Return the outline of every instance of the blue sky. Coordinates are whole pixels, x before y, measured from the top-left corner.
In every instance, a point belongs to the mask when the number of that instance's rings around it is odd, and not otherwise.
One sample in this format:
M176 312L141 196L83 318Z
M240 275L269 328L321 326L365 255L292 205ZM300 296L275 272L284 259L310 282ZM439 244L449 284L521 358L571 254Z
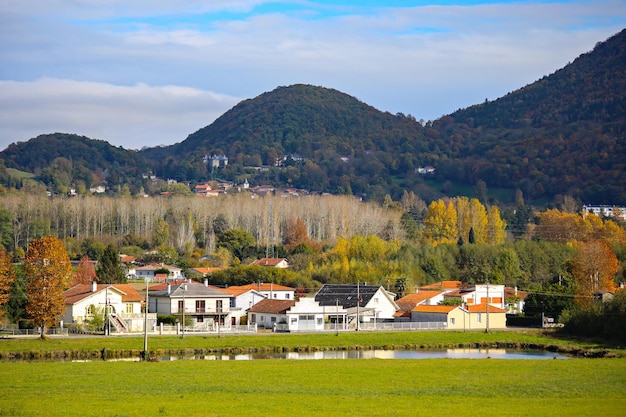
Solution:
M493 100L551 73L626 27L626 0L567 1L467 1L435 0L431 1L263 0L187 0L181 3L170 0L31 0L0 2L0 148L46 133L59 132L76 133L131 149L183 141L187 135L207 125L237 103L280 86L304 83L339 89L383 111L406 113L428 121L487 99Z

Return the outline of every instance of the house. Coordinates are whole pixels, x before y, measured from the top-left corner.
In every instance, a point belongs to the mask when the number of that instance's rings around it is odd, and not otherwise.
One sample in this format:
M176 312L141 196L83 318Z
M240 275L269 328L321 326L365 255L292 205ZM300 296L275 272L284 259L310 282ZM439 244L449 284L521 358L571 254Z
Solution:
M342 329L345 327L347 312L342 306L335 305L329 306L323 306L312 297L302 297L290 308L286 311L287 321L287 328L290 332L307 331L323 331L325 328L325 323L326 319L333 323L340 325Z
M405 317L409 317L412 310L418 305L438 305L443 301L444 292L437 290L417 290L416 292L396 300L399 309L398 313L409 313L407 314L396 314L396 320Z
M204 284L188 280L190 281L176 281L151 287L149 291L149 310L158 314L184 316L191 318L193 329L212 329L216 322L221 325L229 324L230 300L232 296L209 286L206 282Z
M66 310L63 319L63 323L71 323L81 326L90 321L95 314L105 314L112 319L112 331L125 332L143 332L145 315L142 311L142 306L145 298L130 284L98 284L94 280L91 284L78 284L64 292ZM156 314L148 314L148 327L152 328L156 323Z
M232 289L255 290L263 295L267 298L274 299L291 300L295 300L295 289L293 288L272 283L262 283L257 283L247 284L245 285L228 287Z
M465 320L468 320L466 311L459 305L418 305L411 311L411 322L432 323L441 323L443 328L444 327L451 329L463 329L464 327Z
M261 258L263 259L256 260L251 263L251 265L258 266L263 266L279 268L288 268L289 266L287 259L283 258Z
M509 314L521 314L524 310L525 301L528 296L528 293L520 290L516 287L505 287L504 291L505 295L505 304Z
M254 289L243 287L232 286L225 288L217 288L218 290L230 295L232 297L230 301L230 315L231 325L240 325L248 323L246 320L248 310L259 302L268 298L260 292ZM244 319L242 324L242 318Z
M322 306L332 306L339 305L347 310L348 321L355 324L364 322L387 321L394 320L394 315L400 309L394 300L395 294L388 291L381 286L364 285L356 284L324 284L315 296L315 300Z
M250 308L247 313L247 319L249 324L255 324L260 328L264 328L275 329L278 324L287 324L287 312L291 307L295 305L295 300L275 299L266 298L257 303Z
M460 305L419 305L415 307L411 313L411 321L416 322L439 323L445 324L447 329L468 330L488 329L502 329L506 328L506 316L507 310L489 305L487 311L487 305L483 304L477 304L470 306L464 307Z
M155 264L152 264L139 267L135 267L135 278L143 280L147 280L150 282L156 282L155 280L157 271L167 269L169 272L166 278L167 281L174 281L184 279L184 276L181 269L177 267L172 265Z
M471 306L471 305L488 303L499 308L506 309L504 285L498 284L475 284L475 285L444 292L444 300L449 300L454 299L458 300L459 304L463 303L464 305Z

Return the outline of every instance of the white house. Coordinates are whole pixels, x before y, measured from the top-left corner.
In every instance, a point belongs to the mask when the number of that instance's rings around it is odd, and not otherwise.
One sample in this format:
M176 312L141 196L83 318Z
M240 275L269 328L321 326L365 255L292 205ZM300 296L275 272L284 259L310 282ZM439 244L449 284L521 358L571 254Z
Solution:
M150 288L149 295L149 311L165 315L186 315L185 323L191 317L193 329L212 329L216 323L220 325L229 324L230 300L232 296L207 285L193 281L178 281L178 282L163 284Z
M272 283L262 283L258 283L248 284L240 286L233 286L229 287L230 289L249 290L254 290L263 295L267 298L273 299L286 300L295 300L295 289L293 288Z
M288 262L286 258L262 258L252 262L251 265L256 266L263 266L279 268L288 268L289 266Z
M167 281L174 281L181 280L185 278L183 274L181 269L177 267L172 265L154 264L147 265L139 267L135 267L135 279L147 280L146 279L150 282L155 282L156 271L164 269L168 269L169 273L167 277Z
M248 324L255 324L260 328L266 328L275 330L277 325L287 325L287 312L295 303L294 299L288 300L282 299L282 300L266 298L257 303L250 308L247 313L248 317Z
M288 328L289 332L308 331L323 331L327 317L332 316L337 324L341 323L343 329L346 322L347 311L341 306L334 305L330 306L323 306L312 297L302 297L290 308L286 312Z
M411 313L411 322L440 323L444 328L462 330L502 329L506 328L506 316L507 310L492 306L476 304L471 306L453 305L419 305L415 307Z
M247 311L254 305L267 298L266 296L256 290L234 286L230 287L224 288L216 288L216 289L232 296L230 303L230 315L231 325L241 325L241 318L247 316Z
M143 332L145 315L142 311L143 296L137 292L131 284L98 284L94 281L90 284L79 284L69 289L64 292L66 309L62 322L82 325L92 319L94 314L102 314L111 319L113 331L124 332ZM152 328L156 323L156 314L148 314L148 327Z
M470 306L478 304L483 304L487 303L501 309L505 309L507 308L505 300L505 286L500 284L477 284L450 291L444 293L444 299L449 299L456 298L461 300L466 306Z
M356 284L324 284L315 296L315 300L322 306L330 306L339 305L346 309L348 314L348 321L357 322L392 321L399 308L395 301L395 294L388 291L383 286L372 286Z

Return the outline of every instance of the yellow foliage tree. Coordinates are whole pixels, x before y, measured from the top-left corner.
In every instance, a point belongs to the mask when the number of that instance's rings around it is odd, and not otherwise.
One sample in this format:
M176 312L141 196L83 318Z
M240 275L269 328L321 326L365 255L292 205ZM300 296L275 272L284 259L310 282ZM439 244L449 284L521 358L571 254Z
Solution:
M499 210L497 206L491 206L488 211L487 234L487 243L494 245L500 244L505 242L506 237L506 222L501 218Z
M474 228L475 243L487 243L487 231L488 219L487 212L483 204L482 204L478 199L474 198L469 201L470 217L470 228Z
M606 242L599 240L594 240L587 242L576 242L577 253L572 260L572 273L576 283L576 296L575 301L581 306L586 307L591 304L593 294L599 291L609 291L611 292L615 290L615 284L613 279L618 270L618 262L617 257Z
M463 238L464 242L468 242L470 229L471 228L470 219L470 214L469 199L466 197L459 197L455 199L455 203L457 212L457 227L459 235Z
M426 214L424 218L425 232L426 237L431 240L434 244L441 243L455 243L458 237L457 220L457 211L452 202L445 204L443 200L432 201L429 206Z
M4 249L0 247L0 318L4 315L5 311L4 307L8 301L10 296L11 286L15 278L14 271L12 265L11 258Z
M575 241L583 241L587 240L592 229L590 223L585 221L580 215L571 213L563 212L556 209L550 209L537 215L538 219L538 224L535 230L536 235L543 240L564 243Z
M27 291L28 302L26 306L26 311L29 316L41 330L41 337L45 338L46 329L57 323L65 310L65 302L63 292L71 276L72 267L62 241L55 237L47 236L32 241L29 246L24 261L24 268L27 278Z

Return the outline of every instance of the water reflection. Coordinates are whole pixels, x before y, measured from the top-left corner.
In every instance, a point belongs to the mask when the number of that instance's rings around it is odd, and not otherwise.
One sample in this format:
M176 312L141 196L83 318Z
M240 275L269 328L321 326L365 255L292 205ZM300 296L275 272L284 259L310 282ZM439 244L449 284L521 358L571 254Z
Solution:
M457 359L528 359L532 360L553 359L569 359L566 355L552 352L503 349L448 349L444 350L361 350L339 351L296 352L256 354L222 354L200 355L181 357L164 357L159 360L250 360L273 359L304 360L345 359L438 359L442 358Z

